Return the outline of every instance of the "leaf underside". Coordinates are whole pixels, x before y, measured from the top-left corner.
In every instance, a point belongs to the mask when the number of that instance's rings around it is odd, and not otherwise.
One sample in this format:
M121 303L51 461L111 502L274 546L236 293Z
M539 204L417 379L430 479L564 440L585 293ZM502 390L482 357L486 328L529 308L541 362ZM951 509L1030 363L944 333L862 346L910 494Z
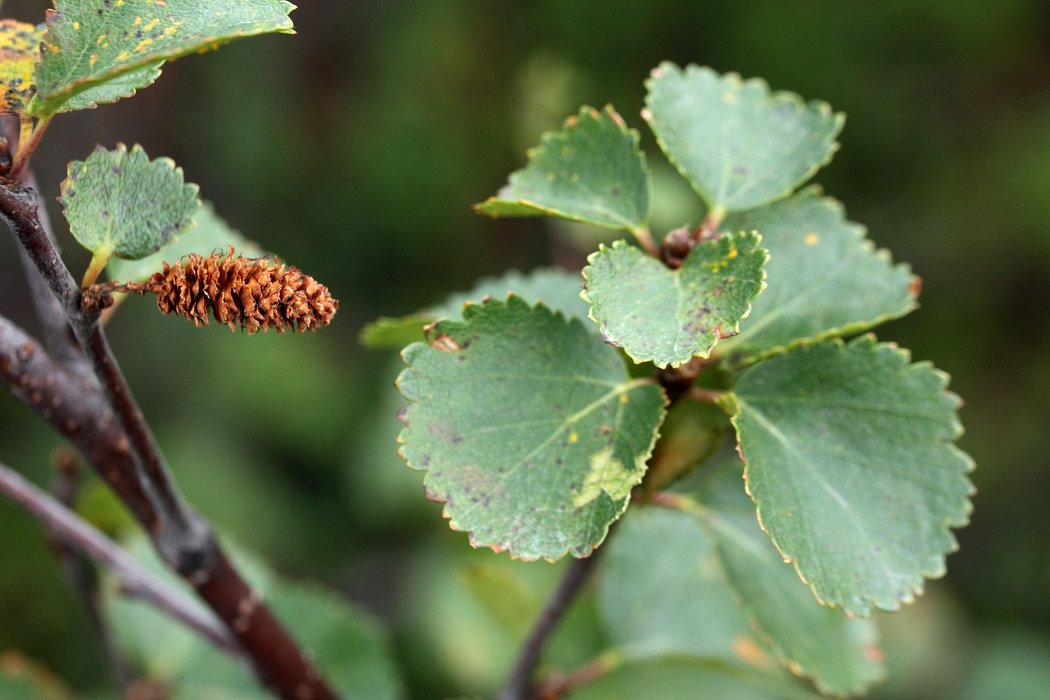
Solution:
M569 321L541 305L532 307L516 296L464 307L462 321L443 320L428 329L428 343L415 343L403 351L407 368L398 379L398 387L410 403L402 415L406 425L400 437L401 453L411 467L427 471L425 481L428 497L443 502L452 529L468 531L473 545L508 551L514 558L556 560L564 555L587 556L604 538L610 524L624 512L631 489L641 481L664 411L663 391L649 380L631 380L618 353L604 344L578 320Z
M742 80L735 74L720 75L710 69L691 65L684 69L667 62L655 68L649 81L645 115L666 155L713 210L725 212L754 208L781 198L810 177L832 157L838 146L835 140L843 125L843 117L821 102L805 103L795 94L771 91L761 80Z
M621 240L592 254L584 271L585 285L584 297L591 305L590 315L607 342L619 346L636 362L652 361L657 367L678 366L697 356L706 357L720 339L736 334L740 321L748 314L753 300L762 291L767 253L759 245L760 237L753 233L730 234L695 246L678 270L671 270L658 260Z
M550 215L614 229L631 230L646 225L649 209L649 176L644 156L638 148L638 133L628 129L619 115L609 106L602 112L585 106L577 116L570 117L561 131L544 134L541 145L530 151L527 166L511 175L509 182L497 195L475 206L475 211L492 216L531 216Z
M967 524L973 487L966 475L973 462L953 444L962 430L957 418L958 398L946 391L947 376L926 363L910 364L906 353L888 344L877 345L870 335L845 344L838 340L800 346L756 365L743 374L728 402L746 465L747 484L763 526L786 559L790 559L819 600L853 614L867 615L873 607L893 611L922 591L924 577L937 577L944 574L944 556L957 547L950 528Z

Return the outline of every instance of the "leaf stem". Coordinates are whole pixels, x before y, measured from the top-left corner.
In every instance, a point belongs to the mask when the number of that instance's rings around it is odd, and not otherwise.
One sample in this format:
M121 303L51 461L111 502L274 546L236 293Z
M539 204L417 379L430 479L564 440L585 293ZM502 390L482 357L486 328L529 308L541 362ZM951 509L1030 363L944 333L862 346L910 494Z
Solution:
M522 646L515 664L498 696L499 700L528 700L539 697L533 676L546 644L557 625L585 583L594 567L601 549L593 551L589 557L572 560L562 580L552 594Z
M714 406L718 406L720 401L727 392L723 391L708 389L693 385L695 386L691 386L686 396L690 399L697 402Z
M537 695L544 700L558 700L565 694L590 683L622 666L625 660L624 654L616 649L612 649L604 652L592 660L570 673L552 678L540 685Z
M51 115L41 118L28 118L21 121L20 126L20 134L17 151L8 178L16 179L25 167L36 148L39 144L51 120Z
M658 258L660 257L660 248L656 243L649 228L645 226L639 226L637 227L632 227L630 231L643 248L651 255Z

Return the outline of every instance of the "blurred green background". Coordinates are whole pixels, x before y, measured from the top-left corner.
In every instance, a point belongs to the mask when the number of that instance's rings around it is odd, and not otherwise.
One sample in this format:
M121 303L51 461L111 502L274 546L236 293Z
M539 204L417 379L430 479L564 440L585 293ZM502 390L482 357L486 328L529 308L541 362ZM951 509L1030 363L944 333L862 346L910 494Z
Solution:
M33 160L47 202L61 225L54 198L67 161L87 156L94 144L141 143L151 156L170 155L236 229L328 284L343 305L332 327L319 335L249 337L157 315L148 301L131 300L111 325L111 340L189 500L223 529L291 575L323 581L388 620L413 698L490 692L509 662L517 641L487 617L468 592L462 568L473 564L523 574L542 600L557 574L546 564L516 564L468 547L465 535L448 532L437 506L424 501L420 478L394 456L397 356L361 349L356 335L370 318L411 312L490 274L548 264L578 265L596 237L540 220L487 220L470 213L469 205L493 193L524 160L524 151L581 105L612 103L640 132L655 168L664 164L639 115L647 72L662 60L709 65L829 102L848 115L840 154L817 178L896 260L908 261L925 282L919 311L878 331L954 375L952 388L966 400L962 445L977 461L974 523L957 534L962 548L916 606L883 619L892 677L875 695L886 698L1036 698L1050 688L1050 464L1046 424L1050 408L1050 3L1027 0L891 0L866 4L828 0L701 2L615 0L391 0L384 2L307 2L293 15L299 35L252 39L168 65L161 80L131 100L57 118ZM105 682L84 621L32 519L0 500L0 649L19 648L82 690ZM0 397L0 460L45 484L56 438L7 395ZM0 312L35 329L12 236L0 236ZM673 184L656 203L655 229L679 225L697 212ZM3 15L36 22L50 2L6 0ZM88 258L62 230L66 259L76 272ZM601 640L565 641L583 662Z

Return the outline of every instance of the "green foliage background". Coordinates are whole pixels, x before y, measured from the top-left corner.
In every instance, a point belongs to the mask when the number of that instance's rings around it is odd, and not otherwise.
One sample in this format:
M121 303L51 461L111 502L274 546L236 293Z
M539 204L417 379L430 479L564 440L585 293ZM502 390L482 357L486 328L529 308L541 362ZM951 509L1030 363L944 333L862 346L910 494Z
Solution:
M391 621L413 697L490 692L509 662L522 624L497 624L469 591L520 573L523 599L543 600L556 575L549 565L510 563L447 531L436 506L423 500L421 480L394 455L394 357L361 349L355 336L366 321L427 306L484 275L556 262L577 267L606 233L543 220L488 220L469 211L524 163L524 150L583 104L612 104L641 135L656 171L656 233L697 217L689 191L676 190L639 115L647 71L664 59L757 76L848 113L842 150L817 179L885 247L925 279L920 311L879 331L954 375L952 389L965 398L963 447L977 462L974 524L958 533L961 551L948 559L949 574L903 614L881 617L892 676L874 695L885 698L1035 698L1050 685L1044 660L1050 656L1050 523L1045 502L1050 483L1045 420L1050 413L1050 102L1050 5L1024 0L925 0L697 3L680 0L545 0L531 2L401 0L381 3L304 2L293 16L299 36L254 39L169 65L162 79L130 101L57 118L33 162L51 210L67 161L85 157L95 144L141 143L152 156L170 156L237 229L328 284L343 305L332 327L319 335L246 337L158 316L149 301L131 300L112 324L111 339L189 499L225 530L288 573L325 582ZM32 520L0 500L0 649L19 648L84 690L102 683L85 624ZM0 397L0 460L46 482L53 436L6 394ZM0 236L0 311L32 329L30 308L12 236ZM576 627L561 636L561 660L584 662L602 641ZM49 2L7 0L4 15L37 22ZM75 271L88 260L68 237L64 246ZM87 508L109 512L89 490Z

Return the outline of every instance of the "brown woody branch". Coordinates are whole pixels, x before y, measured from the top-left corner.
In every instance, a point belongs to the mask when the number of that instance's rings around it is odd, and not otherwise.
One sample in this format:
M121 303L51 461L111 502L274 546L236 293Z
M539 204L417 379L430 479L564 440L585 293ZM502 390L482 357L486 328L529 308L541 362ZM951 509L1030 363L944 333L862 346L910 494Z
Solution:
M10 323L0 324L8 337L10 353L0 353L0 364L9 368L3 372L13 392L76 444L142 522L164 561L188 581L237 639L261 679L274 693L289 700L334 700L337 696L250 586L230 564L206 522L186 505L174 484L161 453L111 351L99 323L98 309L85 309L81 302L81 292L40 221L38 197L33 189L9 180L0 182L0 215L7 221L58 302L99 382L94 388L75 381L78 391L71 396L68 387L73 377L54 364L34 343L32 352ZM86 432L83 424L55 422L55 414L69 401L67 409L84 418L81 402L94 402L105 418L96 431ZM63 395L58 405L48 405L54 395ZM104 459L97 461L89 453L105 452ZM44 364L32 367L34 356Z

